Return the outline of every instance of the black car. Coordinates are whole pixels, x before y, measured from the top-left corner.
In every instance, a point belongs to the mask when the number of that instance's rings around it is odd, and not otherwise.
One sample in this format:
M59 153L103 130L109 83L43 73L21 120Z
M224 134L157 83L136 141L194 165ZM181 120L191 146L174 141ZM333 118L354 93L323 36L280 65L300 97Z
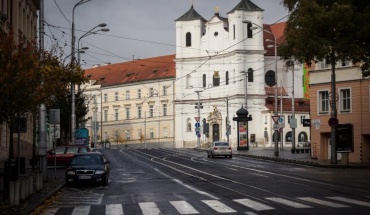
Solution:
M69 185L73 183L77 183L81 182L85 184L85 182L91 182L95 184L100 184L107 187L110 170L110 163L101 152L90 152L88 153L84 153L74 154L70 165L67 167L65 177L66 175L66 184Z

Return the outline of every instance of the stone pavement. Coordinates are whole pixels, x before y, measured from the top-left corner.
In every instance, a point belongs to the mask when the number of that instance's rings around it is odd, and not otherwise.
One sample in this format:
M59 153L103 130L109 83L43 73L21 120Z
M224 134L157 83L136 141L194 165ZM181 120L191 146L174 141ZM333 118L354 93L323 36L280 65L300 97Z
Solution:
M40 191L36 191L27 198L24 202L20 202L20 204L16 206L10 206L8 201L0 202L0 214L13 215L19 215L38 214L37 212L33 212L36 208L42 204L63 187L65 183L65 176L64 178L65 167L63 168L57 168L56 171L52 168L48 168L47 172L48 174L48 180L45 182L43 182L43 187Z

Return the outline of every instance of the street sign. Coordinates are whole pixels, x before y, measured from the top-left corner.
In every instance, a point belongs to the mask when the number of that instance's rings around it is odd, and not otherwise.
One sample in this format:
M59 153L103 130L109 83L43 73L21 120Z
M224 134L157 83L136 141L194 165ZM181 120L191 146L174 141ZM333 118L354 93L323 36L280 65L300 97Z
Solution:
M198 121L196 124L195 122L195 127L198 128L200 127L200 123Z
M197 123L198 121L199 123L200 117L194 117Z
M60 137L60 124L51 124L49 128L49 131L50 139L59 139Z
M196 127L195 130L196 132L200 132L200 128L198 127Z
M285 128L285 116L280 116L278 120L278 124L279 124L281 128Z
M280 117L279 115L275 115L273 116L272 117L273 121L276 123L277 123Z
M280 128L279 124L273 124L273 130L278 131Z
M338 125L339 122L337 118L335 117L331 117L328 121L329 126L333 127L334 126Z
M295 118L291 118L290 123L290 128L297 128L297 119Z

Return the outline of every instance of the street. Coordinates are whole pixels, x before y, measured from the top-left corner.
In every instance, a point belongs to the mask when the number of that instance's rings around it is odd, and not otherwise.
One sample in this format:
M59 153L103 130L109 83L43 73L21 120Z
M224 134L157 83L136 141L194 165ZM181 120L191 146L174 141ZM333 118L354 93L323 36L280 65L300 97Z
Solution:
M190 149L102 149L101 151L110 160L111 174L108 186L78 186L66 187L49 203L45 207L44 214L110 214L114 215L127 214L217 214L225 213L234 214L362 214L368 214L370 209L370 172L366 169L336 168L322 168L255 159L234 155L232 159L223 157L207 158L206 151Z

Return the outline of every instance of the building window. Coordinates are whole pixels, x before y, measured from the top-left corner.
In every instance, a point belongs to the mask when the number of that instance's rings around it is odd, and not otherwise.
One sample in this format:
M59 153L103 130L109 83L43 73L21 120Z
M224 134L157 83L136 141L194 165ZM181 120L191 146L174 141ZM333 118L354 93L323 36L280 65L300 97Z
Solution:
M206 74L203 74L203 88L206 88Z
M126 108L126 119L130 119L130 108Z
M115 92L115 101L118 101L119 100L119 96L118 92Z
M233 40L235 40L235 36L236 32L234 31L236 31L235 27L235 23L233 26Z
M131 138L131 136L130 132L131 134L130 130L126 130L125 132L126 136L126 140L130 140Z
M247 23L247 37L249 38L253 38L253 30L251 29L252 27L252 23Z
M108 119L108 110L104 110L104 121L106 122Z
M140 99L141 97L141 89L138 89L137 92L137 98Z
M115 120L118 121L119 117L119 110L117 109L115 109Z
M154 138L154 129L152 128L150 128L150 138Z
M167 104L163 104L163 116L167 116Z
M168 136L168 131L167 127L164 127L163 130L163 137L167 138Z
M300 116L301 125L302 123L303 125L303 120L307 117L305 116Z
M288 115L288 124L290 124L291 123L292 115Z
M149 88L149 97L153 97L154 95L154 89L153 88Z
M248 77L248 82L253 82L254 80L254 75L253 77L254 73L253 75L254 71L251 67L250 69L249 67L247 75Z
M106 92L104 95L104 102L108 102L108 94Z
M167 87L165 86L164 85L162 89L163 93L162 95L164 96L167 96Z
M320 91L319 94L318 98L319 98L318 104L319 106L319 114L328 114L329 112L329 95L328 91Z
M264 118L264 124L267 124L267 115L265 115Z
M213 80L213 86L219 86L220 84L220 79L219 72L218 71L214 71Z
M229 73L230 72L226 71L225 79L226 85L229 85Z
M142 107L140 106L137 107L138 116L137 116L140 120L142 117Z
M191 120L189 117L187 120L187 126L186 124L187 132L191 132L192 129Z
M130 98L130 91L128 89L126 92L126 100L129 100Z
M151 119L154 115L154 106L153 105L149 105L149 116Z
M343 112L350 112L351 110L351 100L350 89L340 89L340 111Z
M191 38L191 34L192 33L188 32L186 34L186 47L191 47L191 41L192 43Z

